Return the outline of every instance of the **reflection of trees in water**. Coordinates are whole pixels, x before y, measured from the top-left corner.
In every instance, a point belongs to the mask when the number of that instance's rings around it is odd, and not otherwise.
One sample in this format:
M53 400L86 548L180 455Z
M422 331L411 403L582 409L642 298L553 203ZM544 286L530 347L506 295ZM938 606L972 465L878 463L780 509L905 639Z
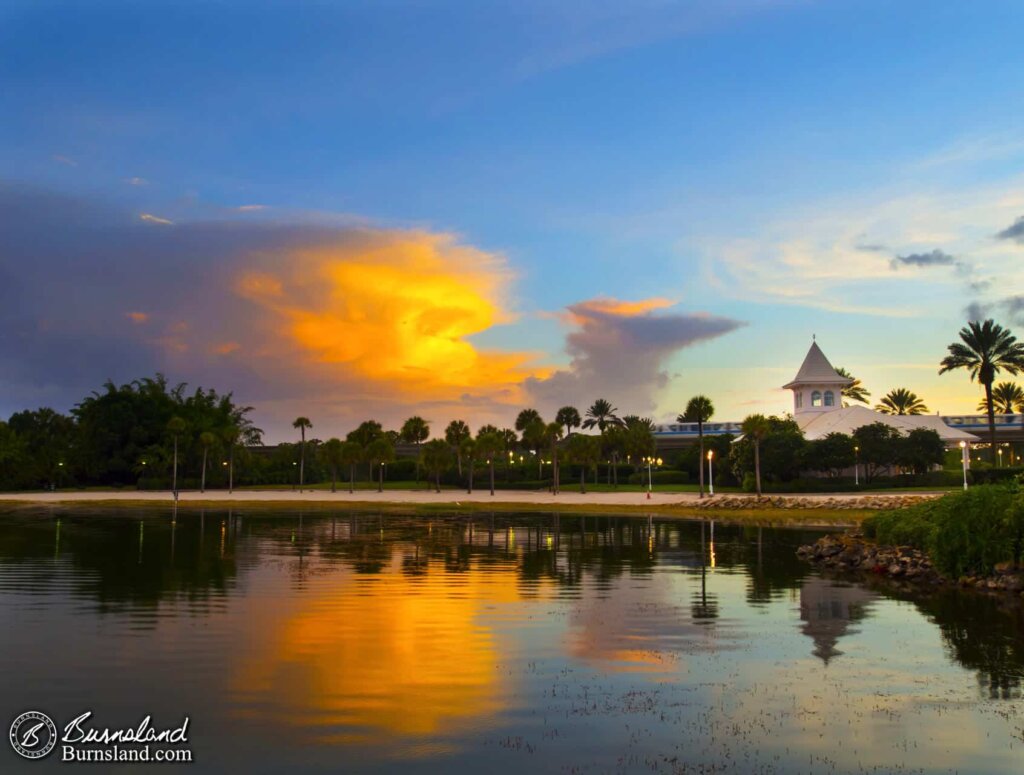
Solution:
M71 579L76 586L76 594L95 600L101 611L118 610L125 606L154 606L167 599L182 596L192 601L223 593L237 576L236 555L239 522L233 512L175 514L175 510L139 512L131 518L111 517L78 509L45 519L31 511L23 517L0 520L0 560L6 564L22 564L32 567L32 587L42 591L60 580L53 563L68 562L76 569Z
M883 579L873 579L871 584L890 596L911 602L938 626L949 656L967 669L976 671L980 690L984 696L994 699L1018 699L1022 697L1022 682L1024 678L1024 605L1007 595L989 595L967 590L944 588L931 591L913 590L897 587Z

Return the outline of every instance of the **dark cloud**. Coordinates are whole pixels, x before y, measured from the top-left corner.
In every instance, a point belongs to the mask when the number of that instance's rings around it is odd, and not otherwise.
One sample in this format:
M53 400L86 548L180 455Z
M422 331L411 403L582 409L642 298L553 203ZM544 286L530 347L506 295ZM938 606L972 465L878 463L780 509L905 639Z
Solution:
M903 256L895 256L891 261L891 267L895 270L905 266L923 267L938 266L950 266L958 264L957 259L953 256L938 249L936 249L928 253L920 253L910 254Z
M1010 226L996 234L996 238L1006 240L1012 240L1024 244L1024 216L1021 216Z
M992 308L988 305L976 301L969 304L964 311L964 315L968 321L979 321L987 319Z
M526 386L541 407L546 410L586 397L606 397L626 412L645 413L654 409L656 392L667 386L670 377L663 367L669 357L683 348L727 334L744 325L741 321L698 313L659 313L654 311L667 305L662 301L627 303L598 299L569 306L568 318L574 329L566 336L566 349L571 358L570 368L558 371L546 379L529 379Z

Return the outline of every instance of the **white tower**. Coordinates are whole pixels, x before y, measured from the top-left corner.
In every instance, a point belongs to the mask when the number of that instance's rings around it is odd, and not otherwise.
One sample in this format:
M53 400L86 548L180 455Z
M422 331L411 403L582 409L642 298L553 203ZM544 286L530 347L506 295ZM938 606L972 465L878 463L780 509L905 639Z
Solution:
M837 373L816 343L813 342L795 378L782 387L792 390L794 395L794 416L796 417L842 409L842 389L853 383L852 379L844 377Z

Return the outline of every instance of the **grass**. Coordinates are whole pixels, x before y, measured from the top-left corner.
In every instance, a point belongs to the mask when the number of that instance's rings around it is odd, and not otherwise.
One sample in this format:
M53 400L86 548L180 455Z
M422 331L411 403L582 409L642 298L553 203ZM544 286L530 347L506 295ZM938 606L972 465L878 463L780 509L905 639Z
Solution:
M500 501L497 493L495 502L403 504L362 501L330 502L322 501L305 503L292 501L278 502L240 500L231 502L191 500L179 504L181 510L209 509L214 510L241 509L251 513L268 512L367 512L408 515L443 515L499 512L504 513L565 513L645 517L652 515L693 520L713 520L723 524L745 524L762 526L823 527L847 527L856 525L875 512L869 510L787 509L763 508L756 509L700 510L680 505L564 504L532 504ZM150 509L171 506L170 501L121 499L59 502L60 507L85 510L108 509ZM0 508L39 508L38 501L0 501Z

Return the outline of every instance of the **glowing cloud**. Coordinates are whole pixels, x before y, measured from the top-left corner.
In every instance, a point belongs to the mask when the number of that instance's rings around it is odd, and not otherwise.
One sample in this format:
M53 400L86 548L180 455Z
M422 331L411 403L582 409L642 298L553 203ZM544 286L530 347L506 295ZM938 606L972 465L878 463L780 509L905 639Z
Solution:
M519 385L528 377L544 375L543 370L527 368L528 353L480 351L468 337L511 319L502 302L501 291L511 276L502 258L459 243L450 235L419 232L363 231L324 247L292 249L284 259L273 257L274 268L248 268L235 280L236 293L269 313L271 346L291 352L305 365L325 375L372 382L380 392L433 400L458 400L462 394L480 389L514 400Z
M149 318L149 314L139 311L131 311L125 313L125 317L136 324L142 324L148 322Z
M147 213L141 213L138 218L144 222L163 225L172 225L173 221Z

